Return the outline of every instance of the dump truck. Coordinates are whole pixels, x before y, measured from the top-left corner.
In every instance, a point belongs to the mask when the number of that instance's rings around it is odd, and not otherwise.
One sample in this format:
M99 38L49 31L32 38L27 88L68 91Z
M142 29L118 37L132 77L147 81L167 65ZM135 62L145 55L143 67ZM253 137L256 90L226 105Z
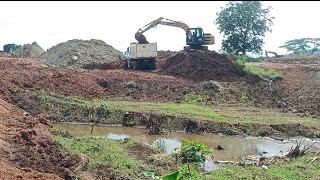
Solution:
M137 70L155 70L156 68L157 47L157 43L140 44L136 42L132 42L128 48L127 49L127 55L128 53L127 59L125 64L126 68Z

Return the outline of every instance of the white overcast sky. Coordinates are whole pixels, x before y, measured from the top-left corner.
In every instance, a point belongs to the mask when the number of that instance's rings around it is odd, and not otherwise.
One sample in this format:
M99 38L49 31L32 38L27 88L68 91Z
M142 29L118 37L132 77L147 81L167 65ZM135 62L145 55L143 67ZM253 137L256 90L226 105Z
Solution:
M157 18L161 17L184 22L191 27L202 27L205 33L210 33L216 37L216 44L209 47L210 50L220 50L223 36L218 30L217 27L213 22L216 18L216 12L226 5L228 1L188 1L184 2L172 1L153 1L146 2L138 1L134 2L124 1L117 2L107 1L103 2L95 1L80 2L72 1L67 2L65 1L56 2L52 1L44 2L20 2L0 1L0 49L6 44L10 43L23 44L31 43L35 41L46 50L55 45L62 42L73 39L100 39L117 49L124 52L131 42L135 42L134 35L137 30ZM310 2L261 1L265 7L271 5L273 8L270 14L275 17L272 33L267 33L265 39L264 50L274 51L280 54L286 53L286 50L278 47L284 44L287 40L306 37L320 37L320 26L318 22L320 15L320 1ZM158 50L170 50L174 51L181 50L185 44L185 34L183 30L178 28L162 25L158 25L157 27L144 33L149 42L158 42Z

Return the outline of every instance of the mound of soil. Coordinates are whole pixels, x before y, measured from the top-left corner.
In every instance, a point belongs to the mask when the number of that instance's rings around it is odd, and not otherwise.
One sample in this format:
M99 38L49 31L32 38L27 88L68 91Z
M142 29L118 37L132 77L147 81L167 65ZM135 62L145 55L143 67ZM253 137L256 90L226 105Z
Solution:
M37 42L33 42L32 44L26 44L15 50L15 51L12 53L18 57L25 58L39 58L44 52L45 54L45 50L38 45Z
M46 53L41 56L42 62L48 66L58 67L62 67L86 69L100 69L109 64L114 63L122 59L122 55L121 52L115 49L101 40L92 39L90 40L84 40L74 39L66 42L61 43L49 49Z
M25 115L20 111L16 109L11 105L0 99L0 156L5 163L11 166L6 168L14 172L15 170L13 167L23 168L26 172L39 172L38 174L48 178L48 174L55 174L64 179L70 179L76 177L72 171L77 167L81 160L80 157L71 156L61 151L60 150L58 144L51 140L52 136L48 129L48 123L45 116L32 117ZM26 174L26 177L33 177L29 174ZM4 167L2 167L1 172Z
M162 67L165 71L171 74L193 79L194 80L207 80L230 81L238 80L241 76L245 76L243 70L235 63L233 61L228 55L224 54L220 54L216 52L212 51L194 51L189 53L181 51L168 58L166 62Z

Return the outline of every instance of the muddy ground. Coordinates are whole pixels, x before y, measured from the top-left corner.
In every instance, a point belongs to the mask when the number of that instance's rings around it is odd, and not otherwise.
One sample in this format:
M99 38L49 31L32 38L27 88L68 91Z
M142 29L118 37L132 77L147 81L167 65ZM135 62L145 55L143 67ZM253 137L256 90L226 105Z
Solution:
M26 91L45 90L66 95L71 95L89 98L100 98L105 97L116 100L166 102L181 102L186 94L193 92L208 96L206 104L215 105L222 103L235 103L244 99L253 106L264 107L282 108L287 111L297 112L314 115L319 115L320 104L319 85L319 64L301 63L288 64L284 62L251 64L256 66L277 69L283 73L283 79L274 86L276 93L270 91L269 83L255 76L243 76L243 72L228 59L224 63L223 58L208 65L204 57L213 57L213 54L207 54L203 57L199 57L197 62L192 62L189 55L164 52L157 62L157 70L150 72L123 71L119 63L103 69L94 71L49 68L42 65L37 60L5 57L0 59L0 153L2 158L0 172L0 178L14 177L28 179L57 179L62 178L67 179L75 176L74 171L81 161L81 157L73 156L61 151L56 143L51 140L52 135L48 130L48 117L28 115L9 103L18 103L19 98L22 99L21 94ZM225 129L226 125L214 124L206 127L207 122L193 121L186 119L181 119L181 129L185 129L189 132L209 131L214 132L227 132L231 135L245 133L247 127L241 124ZM283 125L277 125L265 127L259 126L250 128L262 130L255 135L270 135L280 133L286 133L290 135L308 135L306 128L300 124L287 126ZM152 132L159 124L151 120L145 123ZM284 102L288 105L284 107L279 106L279 100ZM161 118L156 115L148 115L154 116L153 120ZM183 62L181 58L189 59ZM202 75L199 71L207 72ZM167 63L166 58L171 59ZM161 120L164 124L169 124ZM287 132L288 128L292 131Z

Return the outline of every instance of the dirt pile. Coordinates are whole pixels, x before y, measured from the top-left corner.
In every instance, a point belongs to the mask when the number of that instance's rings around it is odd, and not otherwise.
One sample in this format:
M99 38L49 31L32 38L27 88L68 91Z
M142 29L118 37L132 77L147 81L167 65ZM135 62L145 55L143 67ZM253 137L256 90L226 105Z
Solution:
M176 75L193 79L194 80L209 80L228 81L232 81L238 79L245 74L243 71L237 64L233 62L228 55L224 54L220 54L216 52L210 51L194 51L190 53L181 51L169 57L166 62L162 67L165 71L173 75Z
M157 54L157 59L166 59L164 60L168 59L168 58L178 52L174 51L165 51L161 50L163 51L158 51Z
M4 169L12 171L19 174L19 170L12 167L17 167L27 172L33 172L39 175L40 178L48 177L50 173L55 175L51 175L51 177L59 178L56 175L65 179L69 179L76 176L72 172L80 161L80 157L71 156L61 151L60 150L58 144L51 140L52 136L48 129L49 122L46 120L46 116L42 115L35 117L28 116L8 103L0 99L0 156L3 162L9 166L7 167L1 167L0 172ZM21 175L21 177L32 177L31 174L26 173Z
M38 45L37 42L33 42L32 44L26 44L15 50L15 51L12 53L18 57L25 58L39 58L44 52L45 54L45 50Z
M121 52L115 49L101 40L92 39L90 40L84 40L75 39L65 42L61 43L49 49L46 53L41 56L42 62L43 63L49 66L57 67L61 67L89 69L102 69L110 64L114 63L122 59L122 55Z

